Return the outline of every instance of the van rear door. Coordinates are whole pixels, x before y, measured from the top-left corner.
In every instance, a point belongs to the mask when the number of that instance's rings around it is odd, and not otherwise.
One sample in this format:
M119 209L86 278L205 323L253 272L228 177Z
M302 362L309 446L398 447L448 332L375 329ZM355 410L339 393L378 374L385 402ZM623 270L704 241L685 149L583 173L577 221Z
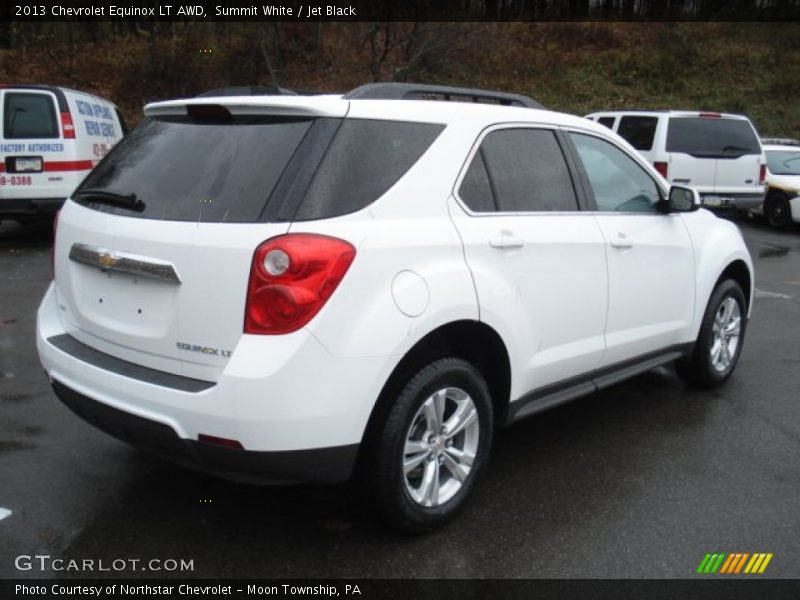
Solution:
M723 118L719 122L720 131L719 136L723 145L723 155L718 159L715 177L715 192L721 195L728 194L758 194L763 191L763 185L759 183L761 166L765 162L758 137L750 121L742 118Z
M666 151L669 156L668 170L670 183L682 185L691 185L702 194L714 193L717 152L712 152L708 146L711 142L707 139L708 133L705 126L713 125L712 121L702 121L697 114L684 116L670 116L666 139Z
M5 201L12 199L50 198L65 197L68 192L50 172L63 160L65 145L62 135L56 95L52 92L38 89L10 88L3 91L2 106L2 163L0 167L0 190Z
M746 118L722 115L715 113L699 113L698 115L674 116L670 118L667 136L666 149L670 156L670 180L674 183L682 183L694 186L702 194L713 198L727 194L756 194L760 192L759 173L761 161L761 148L751 124ZM709 205L719 205L722 201L707 201Z

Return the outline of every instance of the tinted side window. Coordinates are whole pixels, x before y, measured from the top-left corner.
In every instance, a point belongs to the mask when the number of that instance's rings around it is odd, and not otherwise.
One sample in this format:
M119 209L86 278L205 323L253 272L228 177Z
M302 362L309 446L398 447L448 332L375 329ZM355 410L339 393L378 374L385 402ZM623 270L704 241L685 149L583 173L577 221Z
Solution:
M634 160L614 145L593 136L571 133L572 138L585 169L594 194L598 210L603 211L635 212L656 213L656 204L660 198L656 183Z
M475 155L465 176L459 189L459 196L472 211L479 212L492 212L496 210L495 200L488 174L482 154L480 149Z
M59 130L52 98L46 94L7 92L5 96L4 119L4 138L11 139L34 138L59 138Z
M658 121L658 117L636 116L625 116L621 118L617 133L632 145L636 150L648 151L652 149L656 129Z
M489 175L492 181L499 210L504 211L574 211L578 209L577 199L564 156L553 132L549 130L525 129L505 129L492 132L484 140L481 145Z
M760 154L761 148L750 122L743 119L696 117L672 117L669 121L666 146L667 152L680 152L703 158L734 158L747 154Z
M304 202L295 216L295 220L308 220L342 215L364 208L388 191L419 159L444 129L444 125L394 121L354 119L345 119L321 163L308 191Z
M605 126L610 129L612 129L614 124L615 118L616 117L599 117L597 120L598 123Z

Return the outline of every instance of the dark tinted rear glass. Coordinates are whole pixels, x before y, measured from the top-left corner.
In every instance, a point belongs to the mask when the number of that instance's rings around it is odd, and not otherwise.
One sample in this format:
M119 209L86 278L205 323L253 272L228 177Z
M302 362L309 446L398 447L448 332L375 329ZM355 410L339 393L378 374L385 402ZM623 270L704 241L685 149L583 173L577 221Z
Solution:
M599 117L597 120L598 123L605 126L610 129L613 128L615 117Z
M481 145L500 211L578 211L576 196L564 156L553 132L549 130L527 129L504 129L490 133Z
M346 119L342 124L324 158L307 192L305 200L293 220L309 220L343 215L366 207L388 191L417 161L444 129L443 125L378 120Z
M637 116L625 116L621 118L617 133L632 145L636 150L648 151L652 149L656 128L658 121L657 117Z
M32 93L7 92L5 96L4 109L4 138L9 139L28 139L59 138L59 130L52 98L48 94Z
M122 139L107 157L87 176L79 190L99 188L126 195L133 193L144 203L144 211L138 212L105 204L92 203L90 197L83 201L96 209L129 216L168 220L210 222L252 222L257 220L267 200L290 159L314 121L309 119L271 119L238 117L226 122L196 122L187 118L147 119Z
M140 211L96 201L89 195L76 197L78 201L98 210L134 217L183 221L216 222L255 222L323 219L350 213L363 208L379 198L415 163L442 130L444 126L393 121L235 117L222 122L196 121L186 116L146 120L127 135L88 176L77 192L98 189L125 195L134 194L146 207Z
M680 152L703 158L733 158L747 154L760 154L761 150L760 145L753 129L748 121L741 119L702 117L672 117L669 121L666 148L667 152Z

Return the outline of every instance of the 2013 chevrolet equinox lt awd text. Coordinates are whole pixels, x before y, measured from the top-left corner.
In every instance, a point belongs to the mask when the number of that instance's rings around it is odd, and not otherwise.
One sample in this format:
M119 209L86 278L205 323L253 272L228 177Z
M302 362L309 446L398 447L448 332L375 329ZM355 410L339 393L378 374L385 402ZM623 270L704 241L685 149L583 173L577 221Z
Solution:
M344 481L362 472L384 517L401 530L423 531L441 524L458 512L486 465L495 428L671 361L687 383L710 388L729 379L740 354L753 293L753 265L737 227L698 208L695 190L669 185L621 137L590 120L544 110L528 97L481 91L396 84L369 84L344 95L197 98L148 104L144 121L128 134L82 183L60 213L55 240L54 279L38 311L38 351L58 397L78 415L110 434L181 464L226 477L248 481Z

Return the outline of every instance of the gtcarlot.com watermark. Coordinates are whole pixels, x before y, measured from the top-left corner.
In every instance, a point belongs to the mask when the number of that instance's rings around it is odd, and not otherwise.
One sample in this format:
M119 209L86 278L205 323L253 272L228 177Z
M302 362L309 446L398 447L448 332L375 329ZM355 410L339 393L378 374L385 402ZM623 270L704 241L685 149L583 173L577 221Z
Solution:
M65 572L113 572L134 571L165 572L189 572L194 571L194 559L158 558L147 559L131 558L99 559L81 558L60 558L45 554L36 555L20 555L15 558L14 563L16 569L20 571Z

